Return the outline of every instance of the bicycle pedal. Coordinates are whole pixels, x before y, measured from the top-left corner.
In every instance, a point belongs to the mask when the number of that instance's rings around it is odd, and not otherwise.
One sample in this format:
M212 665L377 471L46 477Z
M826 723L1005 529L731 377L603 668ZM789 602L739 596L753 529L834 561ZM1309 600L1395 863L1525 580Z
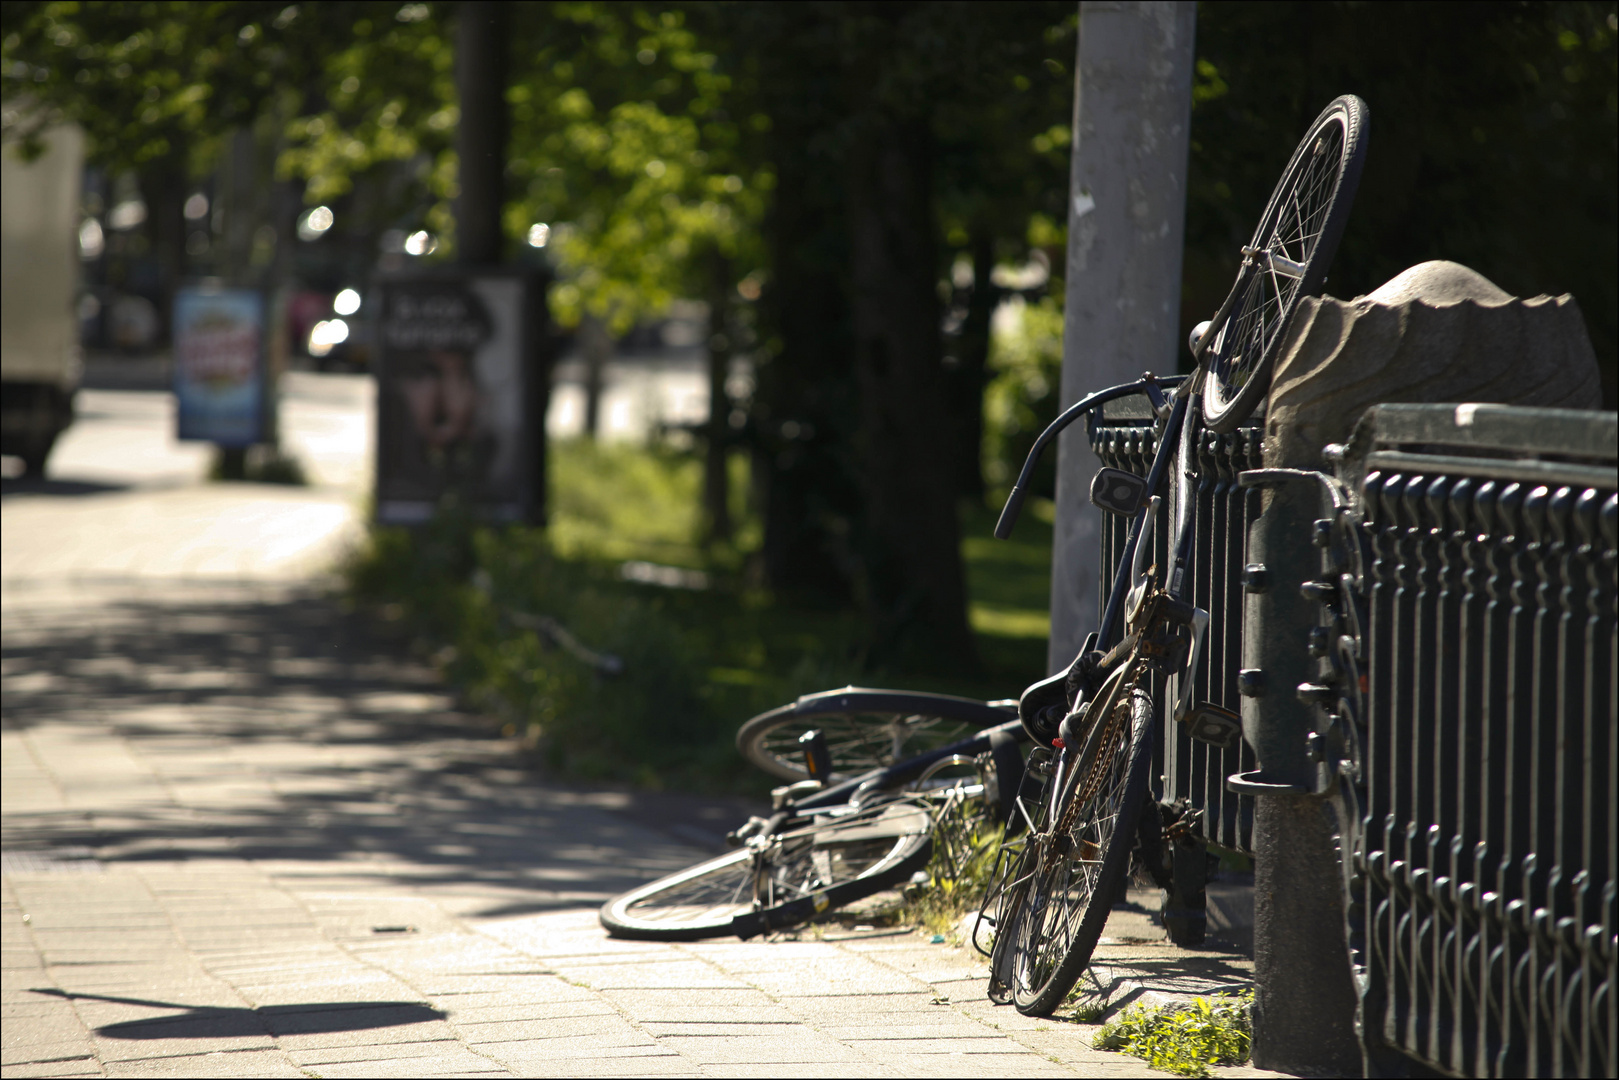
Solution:
M763 832L768 825L767 819L757 816L751 816L748 822L734 830L728 832L725 838L728 845L733 848L738 848L744 845L748 839Z
M1134 516L1146 500L1147 483L1145 478L1126 471L1110 467L1102 467L1093 479L1090 491L1090 502L1105 512L1123 516Z
M1242 737L1241 719L1238 715L1222 707L1205 702L1197 704L1185 718L1184 722L1187 726L1189 735L1193 738L1223 749L1232 749L1239 745Z

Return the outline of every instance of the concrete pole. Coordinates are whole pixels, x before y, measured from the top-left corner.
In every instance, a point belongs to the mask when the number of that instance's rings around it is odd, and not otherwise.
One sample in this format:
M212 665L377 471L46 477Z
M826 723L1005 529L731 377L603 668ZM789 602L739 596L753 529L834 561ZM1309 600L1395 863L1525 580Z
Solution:
M1177 369L1179 311L1196 5L1188 2L1086 2L1080 4L1066 283L1066 306L1061 397L1064 409L1089 392L1136 378L1145 370L1167 375ZM1048 664L1052 673L1067 667L1098 620L1099 513L1088 502L1089 484L1100 464L1090 449L1084 425L1075 424L1060 438Z

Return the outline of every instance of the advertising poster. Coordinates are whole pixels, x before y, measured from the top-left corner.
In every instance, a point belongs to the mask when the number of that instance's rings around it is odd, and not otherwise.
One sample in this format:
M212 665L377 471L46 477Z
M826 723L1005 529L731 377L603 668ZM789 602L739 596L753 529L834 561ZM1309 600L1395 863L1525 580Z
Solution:
M174 356L173 376L177 407L178 439L210 442L234 449L267 441L268 390L264 352L264 305L261 295L251 290L187 287L176 292L173 328Z
M525 520L531 497L529 432L526 423L525 357L528 349L529 282L520 275L469 272L414 279L393 279L382 282L377 328L379 355L377 495L377 520L389 524L413 524L428 521L448 493L496 521Z

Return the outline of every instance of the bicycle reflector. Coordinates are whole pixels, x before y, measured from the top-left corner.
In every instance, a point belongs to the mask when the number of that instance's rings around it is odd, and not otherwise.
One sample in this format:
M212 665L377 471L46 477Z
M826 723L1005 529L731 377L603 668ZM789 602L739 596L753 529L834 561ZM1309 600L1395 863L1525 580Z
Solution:
M1145 501L1147 493L1147 482L1144 478L1132 473L1109 467L1103 467L1094 477L1090 491L1090 501L1103 511L1124 516L1134 516Z
M811 779L824 782L828 780L832 771L832 765L830 751L824 735L819 729L806 732L798 740L804 752L806 771Z

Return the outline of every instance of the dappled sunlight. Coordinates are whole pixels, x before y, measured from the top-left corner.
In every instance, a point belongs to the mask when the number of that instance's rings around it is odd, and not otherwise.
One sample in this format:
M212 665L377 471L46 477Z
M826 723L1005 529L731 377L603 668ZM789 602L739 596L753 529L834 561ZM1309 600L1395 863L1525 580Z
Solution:
M8 783L26 783L31 794L8 798L7 851L87 850L108 870L224 857L308 871L328 863L337 875L406 877L425 890L478 888L502 911L591 904L692 857L690 849L611 813L613 796L581 801L566 788L541 787L513 761L511 743L496 736L488 722L457 711L431 668L409 659L403 640L377 635L360 616L337 616L327 600L299 594L264 600L204 593L191 602L115 599L98 609L8 609L3 684L8 768L29 759L43 772L32 784L8 772Z

